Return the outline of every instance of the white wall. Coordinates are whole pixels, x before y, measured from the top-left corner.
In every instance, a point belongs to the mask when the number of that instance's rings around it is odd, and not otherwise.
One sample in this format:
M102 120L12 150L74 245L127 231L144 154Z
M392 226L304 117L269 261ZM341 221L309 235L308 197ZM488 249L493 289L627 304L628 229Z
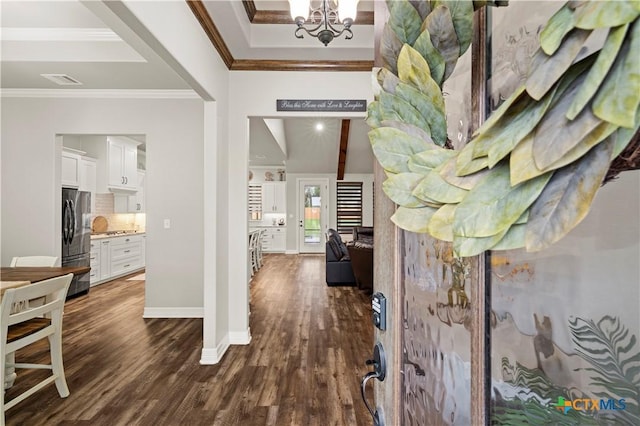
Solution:
M12 256L32 254L61 255L60 225L61 221L60 162L61 146L56 146L56 134L145 134L147 142L147 183L146 187L147 211L147 263L146 308L182 308L202 311L203 251L203 102L198 99L163 100L159 99L83 99L11 98L3 97L1 121L2 223L2 265L8 265ZM164 218L171 219L172 229L163 229Z
M248 182L249 127L247 117L309 117L318 116L318 112L282 113L276 111L276 99L365 99L369 102L373 100L370 72L337 73L315 72L263 72L235 71L230 73L229 154L229 228L234 234L229 240L229 326L232 343L246 343L250 341L249 321L248 288L245 268L238 268L233 265L247 265L247 247L248 231L246 190ZM322 115L330 117L362 117L361 113L327 113ZM291 191L288 184L287 191Z

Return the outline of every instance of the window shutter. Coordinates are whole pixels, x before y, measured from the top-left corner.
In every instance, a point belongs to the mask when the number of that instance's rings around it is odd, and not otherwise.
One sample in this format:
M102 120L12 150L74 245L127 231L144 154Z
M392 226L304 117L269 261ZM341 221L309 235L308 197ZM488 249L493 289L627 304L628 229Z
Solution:
M248 207L249 215L250 219L254 220L258 220L262 219L262 185L250 184L248 191Z
M362 182L337 182L337 231L342 234L353 233L353 227L362 226Z

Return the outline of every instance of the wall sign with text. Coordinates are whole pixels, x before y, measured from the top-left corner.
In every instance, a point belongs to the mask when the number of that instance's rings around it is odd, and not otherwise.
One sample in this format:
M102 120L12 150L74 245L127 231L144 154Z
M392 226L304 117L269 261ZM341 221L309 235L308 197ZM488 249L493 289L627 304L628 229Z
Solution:
M341 112L362 112L366 111L367 105L367 101L363 99L339 100L318 100L314 99L306 100L277 99L277 111L301 111L299 112L312 111Z

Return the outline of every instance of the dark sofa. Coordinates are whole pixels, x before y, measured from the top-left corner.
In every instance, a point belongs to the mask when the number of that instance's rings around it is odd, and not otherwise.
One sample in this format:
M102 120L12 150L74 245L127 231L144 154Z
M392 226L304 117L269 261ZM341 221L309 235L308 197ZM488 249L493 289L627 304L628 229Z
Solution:
M333 229L328 229L326 237L326 245L325 249L326 257L326 282L328 286L347 285L356 285L356 280L353 272L348 250L337 231Z
M347 247L354 275L358 288L370 294L373 292L373 227L354 227L353 232L353 241L348 244Z

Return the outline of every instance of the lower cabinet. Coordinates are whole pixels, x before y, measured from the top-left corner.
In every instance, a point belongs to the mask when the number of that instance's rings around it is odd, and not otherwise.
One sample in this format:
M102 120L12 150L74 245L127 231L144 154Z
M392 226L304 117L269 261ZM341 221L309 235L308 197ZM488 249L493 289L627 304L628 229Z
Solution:
M91 245L91 285L94 285L129 274L145 267L144 249L145 239L145 235L127 235L92 240Z
M263 252L284 252L286 249L286 229L282 228L265 228L265 232L262 239Z

